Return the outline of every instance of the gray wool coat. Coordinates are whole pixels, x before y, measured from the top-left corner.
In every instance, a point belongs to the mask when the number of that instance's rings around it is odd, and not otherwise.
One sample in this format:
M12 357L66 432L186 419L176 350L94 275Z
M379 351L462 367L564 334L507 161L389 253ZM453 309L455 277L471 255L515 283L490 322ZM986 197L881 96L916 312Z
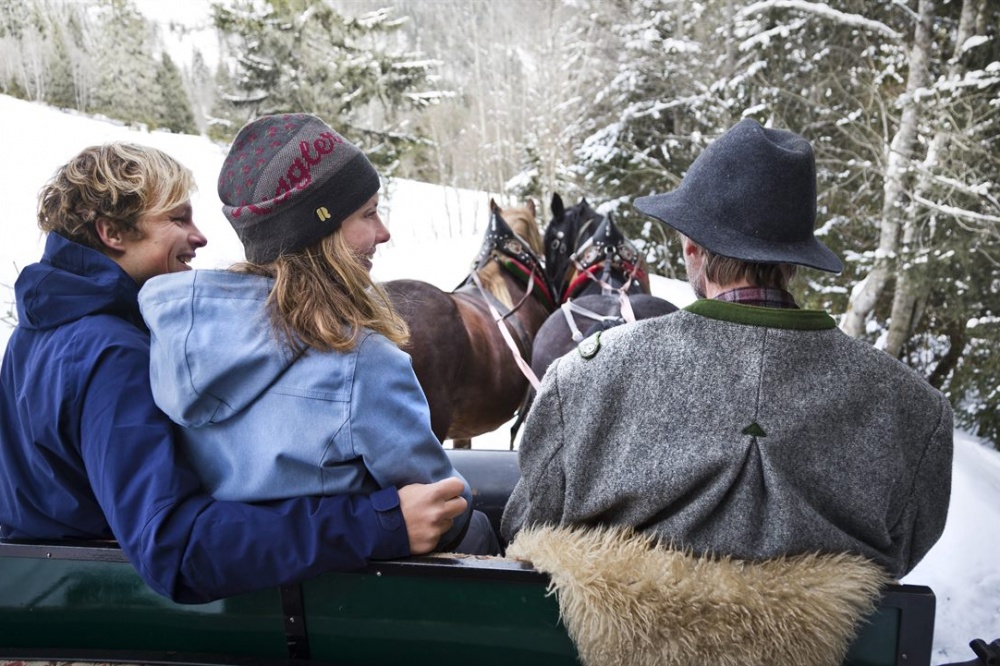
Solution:
M826 312L764 308L701 299L682 311L603 332L598 352L588 359L573 351L549 367L527 421L519 450L520 479L506 507L501 532L508 541L529 524L625 524L655 535L677 547L753 560L809 552L854 552L870 558L898 577L915 567L943 532L950 496L953 437L952 411L945 397L898 360L842 333Z

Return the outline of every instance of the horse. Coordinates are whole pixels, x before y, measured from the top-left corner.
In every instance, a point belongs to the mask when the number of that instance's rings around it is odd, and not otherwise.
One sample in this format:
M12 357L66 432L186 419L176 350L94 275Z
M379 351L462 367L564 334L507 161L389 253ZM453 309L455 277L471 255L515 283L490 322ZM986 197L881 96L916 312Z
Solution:
M582 242L583 239L593 234L595 226L603 218L584 198L577 204L567 209L558 193L553 193L550 208L553 216L544 232L545 258L545 269L551 283L560 297L566 286L565 281L569 268L570 256Z
M402 348L412 356L415 374L429 402L432 430L440 440L451 439L455 448L470 448L472 437L494 430L511 419L527 395L529 366L535 334L556 306L540 257L543 247L534 204L502 209L491 199L491 214L484 240L468 277L454 291L446 292L426 282L404 279L383 283L393 305L410 327L410 339Z
M641 255L636 248L623 234L610 216L601 216L583 199L574 207L566 209L557 193L552 200L553 217L544 235L551 241L546 247L547 257L554 257L550 265L547 261L550 283L563 285L560 291L560 308L545 321L536 335L532 358L532 370L539 379L555 359L573 349L582 340L597 330L606 329L625 323L676 312L677 307L668 301L651 295L648 278ZM589 229L594 229L588 239L582 239Z

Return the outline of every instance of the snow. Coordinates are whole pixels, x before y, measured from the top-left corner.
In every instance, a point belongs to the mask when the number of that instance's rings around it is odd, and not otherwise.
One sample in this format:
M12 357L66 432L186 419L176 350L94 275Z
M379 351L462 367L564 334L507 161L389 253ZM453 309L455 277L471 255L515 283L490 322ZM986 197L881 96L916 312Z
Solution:
M59 166L86 146L113 140L129 140L156 146L176 157L194 171L201 190L192 197L196 222L210 240L192 264L197 268L222 268L244 258L235 234L222 215L214 181L227 149L202 137L135 130L113 122L60 111L0 95L0 115L10 130L0 138L0 199L5 202L5 220L8 226L0 251L0 316L13 299L11 288L19 268L38 259L43 243L34 221L37 191ZM956 430L953 493L947 526L940 541L904 582L932 586L938 603L934 664L972 659L967 643L974 638L993 639L1000 637L1000 566L996 563L1000 545L1000 454L989 444ZM396 179L381 196L386 221L394 238L377 254L372 275L381 280L409 277L425 280L445 289L452 289L464 278L480 244L489 198L486 194ZM682 306L693 298L684 283L654 276L653 292ZM473 448L508 448L508 428L474 439ZM0 321L0 349L5 345L11 329Z
M219 37L212 18L211 3L200 0L175 0L171 3L160 0L135 0L135 5L141 14L157 27L163 47L177 66L182 68L190 65L195 51L199 51L210 70L214 71L220 57Z

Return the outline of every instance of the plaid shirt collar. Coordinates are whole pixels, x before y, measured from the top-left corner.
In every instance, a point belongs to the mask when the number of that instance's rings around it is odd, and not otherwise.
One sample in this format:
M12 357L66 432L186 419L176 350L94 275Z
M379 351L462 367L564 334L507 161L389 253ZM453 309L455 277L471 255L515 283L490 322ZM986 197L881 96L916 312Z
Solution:
M790 293L782 289L757 287L744 287L728 291L715 296L714 300L738 303L744 305L763 307L797 309L798 307Z

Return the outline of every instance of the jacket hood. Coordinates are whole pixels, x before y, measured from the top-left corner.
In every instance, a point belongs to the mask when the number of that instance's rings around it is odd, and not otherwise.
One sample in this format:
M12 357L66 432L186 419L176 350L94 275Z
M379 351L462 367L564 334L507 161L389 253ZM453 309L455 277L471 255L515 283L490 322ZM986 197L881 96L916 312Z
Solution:
M15 284L15 295L18 319L18 325L27 329L46 330L55 328L90 315L109 314L121 317L141 327L143 323L136 305L139 286L118 264L100 252L68 240L56 233L49 233L41 261L23 268Z
M272 384L294 361L296 356L274 336L265 305L273 281L267 278L225 271L197 270L154 277L145 283L139 295L139 306L151 333L151 380L156 403L172 420L186 427L196 427L225 420L242 411Z

